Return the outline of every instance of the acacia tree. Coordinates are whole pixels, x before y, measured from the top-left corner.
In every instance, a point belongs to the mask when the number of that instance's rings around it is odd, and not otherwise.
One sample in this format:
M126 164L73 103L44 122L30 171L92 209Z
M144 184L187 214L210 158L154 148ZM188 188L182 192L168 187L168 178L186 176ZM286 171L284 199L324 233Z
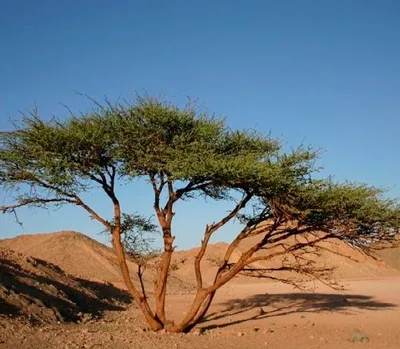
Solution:
M384 199L382 190L353 183L336 183L329 179L313 179L318 152L301 147L288 153L283 152L279 140L250 131L235 131L228 128L223 120L215 118L189 104L181 108L156 99L139 97L134 105L99 105L96 111L80 116L71 116L62 121L55 119L43 122L36 113L24 118L22 126L1 134L0 163L0 185L6 189L12 189L14 203L3 207L3 212L13 212L22 206L39 206L73 204L83 208L110 232L125 284L140 307L150 327L155 330L164 328L173 332L189 331L205 316L217 290L239 273L275 278L291 283L291 278L276 276L283 272L305 274L333 286L329 267L321 267L310 257L327 248L324 242L339 240L367 253L378 242L393 242L400 228L400 210L397 201ZM124 234L121 205L115 192L116 180L123 179L145 178L154 191L154 208L164 241L161 264L154 292L154 310L151 305L140 273L139 286L134 284L127 267L122 239ZM172 226L177 202L184 200L189 204L202 197L232 202L232 208L219 221L207 224L194 265L197 288L192 304L181 322L173 323L166 317L165 306L168 280L175 240ZM211 237L232 219L239 219L242 224L235 238L228 247L211 284L203 282L201 263ZM82 194L90 190L93 184L100 186L113 205L112 221L108 221L82 200ZM231 257L242 241L256 236L253 243L234 263ZM134 191L128 207L138 209ZM279 267L267 263L272 260L279 260Z

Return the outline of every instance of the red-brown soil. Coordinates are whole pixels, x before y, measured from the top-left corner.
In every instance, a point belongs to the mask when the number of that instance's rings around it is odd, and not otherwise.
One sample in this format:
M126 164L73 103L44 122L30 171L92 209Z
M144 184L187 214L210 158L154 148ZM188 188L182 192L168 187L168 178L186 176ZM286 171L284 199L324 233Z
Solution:
M81 234L70 232L31 235L0 241L0 348L155 348L248 348L331 348L400 348L400 296L399 249L379 251L382 262L362 256L346 246L336 245L336 253L322 256L324 261L339 266L336 275L345 287L346 291L335 291L319 284L309 284L315 288L307 293L297 291L288 285L239 277L219 291L206 319L192 334L182 335L148 332L139 311L135 305L129 303L130 298L123 288L113 253L111 249ZM175 269L169 290L167 312L172 319L178 320L183 316L193 297L190 285L193 281L193 262L196 250L177 252L174 261ZM210 246L202 265L206 280L212 280L215 272L214 262L225 252L226 244L221 243ZM149 269L146 285L151 289L154 270ZM136 265L130 261L130 267L134 280ZM342 257L340 253L350 254L353 260ZM247 245L241 245L235 259Z

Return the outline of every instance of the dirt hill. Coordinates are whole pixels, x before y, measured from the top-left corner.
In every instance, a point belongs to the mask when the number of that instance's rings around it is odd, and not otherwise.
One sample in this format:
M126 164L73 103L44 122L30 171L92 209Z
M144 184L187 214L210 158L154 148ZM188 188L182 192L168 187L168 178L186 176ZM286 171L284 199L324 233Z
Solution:
M44 260L60 267L66 272L72 275L90 280L104 281L114 283L120 282L120 276L115 256L112 249L82 234L71 231L61 231L56 233L42 234L23 235L10 239L0 240L0 246L9 249ZM135 266L129 265L133 270Z
M377 254L378 258L380 258L386 265L391 267L400 271L400 247L395 247L397 248L386 249L378 251Z
M333 243L325 242L320 245L327 249L321 252L321 256L310 256L307 258L315 260L318 266L327 266L336 268L332 276L338 279L351 279L394 276L400 275L400 248L379 251L377 254L378 259L372 258L361 253L357 250L340 241L336 241ZM228 246L226 243L218 243L214 245L209 245L206 253L202 261L202 266L203 278L206 283L212 283L217 269L216 263L221 260ZM177 276L186 280L194 280L195 276L193 266L196 255L200 249L196 248L188 251L177 252L174 257L174 262L177 267L175 272ZM259 238L251 238L243 240L233 254L231 260L233 262L237 261L241 254L256 243ZM276 258L268 262L257 262L252 266L256 268L273 267L280 267L284 257ZM239 275L233 279L233 283L248 283L250 278ZM271 276L284 277L295 277L294 273L276 273ZM280 249L277 247L269 250L268 253L272 253ZM267 252L261 251L255 255L262 255ZM257 279L252 278L250 282L257 282ZM267 281L264 279L258 279L262 282Z
M0 247L6 248L47 261L59 267L67 273L76 277L97 282L110 283L121 288L125 288L121 278L115 255L112 249L80 233L69 231L62 231L57 233L25 235L10 239L0 240ZM320 257L312 257L321 265L336 266L335 277L340 279L347 278L364 278L396 275L400 275L400 259L399 255L400 249L392 249L380 251L378 256L383 261L378 261L363 255L342 242L331 244L325 243L325 247L333 252L324 251ZM198 248L185 251L181 251L174 254L171 281L168 289L170 293L183 293L192 289L195 279L193 265ZM228 246L225 242L209 245L202 262L203 279L207 283L211 283L217 269L216 265L222 258ZM244 251L256 242L257 238L250 238L243 241L232 256L232 262L236 261ZM147 290L153 290L155 275L155 268L150 268L146 271L145 278ZM279 258L267 263L263 262L258 262L257 267L278 265L282 262ZM129 268L135 282L137 283L136 273L137 267L135 263L128 261ZM238 276L232 281L238 283L250 282L248 277ZM346 259L343 255L351 257ZM251 282L258 281L253 278Z
M339 240L329 241L327 240L316 244L324 249L318 251L319 256L311 255L306 257L316 262L318 266L327 266L336 268L334 275L337 279L350 278L363 278L398 275L400 270L395 269L389 258L385 261L375 259L360 252L360 250L350 246L344 242ZM240 245L241 249L247 249L255 243L260 238L250 238L242 241ZM282 258L278 258L265 265L280 265ZM287 243L295 245L295 237L287 240ZM274 247L268 251L271 253L282 249L279 247ZM306 243L305 238L297 237L297 241L301 243ZM259 255L266 254L260 250Z
M0 316L13 317L24 317L32 323L54 323L58 321L77 321L87 317L91 318L99 315L106 310L116 310L123 309L125 304L130 303L130 298L127 293L109 284L104 284L77 278L67 274L60 268L46 261L6 249L0 247Z
M110 283L120 288L125 289L120 272L114 251L110 248L83 234L72 231L61 231L54 233L22 235L15 238L0 240L0 247L16 251L32 257L42 259L59 267L67 273L76 277L88 280L105 283ZM175 293L187 291L191 286L186 282L179 278L173 277L169 290L170 292ZM146 285L149 290L153 290L155 272L150 267L144 275ZM129 260L128 265L134 282L138 283L136 275L137 271L137 265Z
M95 317L105 311L123 309L130 299L124 288L114 253L112 249L82 234L69 231L47 234L24 235L11 239L0 240L0 316L23 316L33 322L79 321L86 316ZM323 252L319 262L338 267L335 276L339 278L370 278L384 276L400 275L400 248L379 251L382 262L363 256L345 244L340 242L327 247L335 253ZM169 294L180 294L192 290L195 281L193 265L198 249L177 252L174 256L169 289ZM221 260L228 246L225 242L209 245L202 263L203 276L205 283L211 283L215 275L217 263ZM232 255L233 262L240 258L241 253L255 242L250 239L244 241ZM232 283L264 282L264 279L252 279L242 276L236 276ZM146 280L147 289L152 291L155 269L149 268ZM134 281L137 266L132 262L128 262ZM257 267L279 264L281 260L274 260L267 264L260 262ZM345 258L339 254L350 255L351 259Z

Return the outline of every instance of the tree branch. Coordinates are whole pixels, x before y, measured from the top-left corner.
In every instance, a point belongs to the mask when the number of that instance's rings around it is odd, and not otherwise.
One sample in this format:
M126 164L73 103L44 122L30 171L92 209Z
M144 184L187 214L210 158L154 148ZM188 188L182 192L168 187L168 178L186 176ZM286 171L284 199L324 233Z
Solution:
M76 201L74 200L69 199L65 198L66 199L56 198L49 199L41 198L31 198L29 199L23 199L17 204L6 206L0 206L0 209L3 213L12 212L19 208L26 206L32 205L36 205L39 206L51 203L76 203Z
M306 247L312 247L318 243L320 242L328 239L334 237L334 235L330 234L328 234L315 240L310 242L300 243L299 243L281 251L271 254L267 256L258 256L250 258L246 261L246 265L259 261L266 261L276 257L282 256L289 253L302 249Z
M143 277L144 270L142 270L142 265L140 264L138 264L138 277L140 284L143 296L146 301L147 299L147 297L145 288L144 284Z
M218 222L213 224L210 226L207 225L203 240L202 241L200 250L198 254L196 255L194 265L198 290L202 289L203 286L201 268L201 261L205 253L210 239L212 234L236 216L241 209L246 206L246 205L252 197L254 195L251 193L247 193L239 202L231 212L226 216Z
M108 230L111 232L112 228L110 223L106 220L104 219L95 211L85 203L82 200L82 199L77 196L75 196L76 200L76 205L80 206L86 210L93 218L103 224L106 228Z
M190 181L185 187L178 189L177 189L174 197L173 202L175 202L181 198L184 195L188 193L196 190L200 190L205 188L214 182L210 181L206 181L202 183L197 183L197 185L195 181Z

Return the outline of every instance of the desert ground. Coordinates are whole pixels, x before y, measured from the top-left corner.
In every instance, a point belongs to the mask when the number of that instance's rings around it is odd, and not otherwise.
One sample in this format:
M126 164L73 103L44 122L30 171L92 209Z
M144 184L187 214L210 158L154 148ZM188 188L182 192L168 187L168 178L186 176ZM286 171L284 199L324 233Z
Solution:
M338 279L345 289L340 291L333 290L319 283L309 283L309 291L303 292L285 284L241 277L221 289L205 320L189 334L174 334L148 331L139 311L126 292L120 280L113 254L109 248L83 235L71 232L22 236L14 239L0 240L0 348L227 348L294 348L299 349L322 348L400 348L400 279L399 250L382 251L380 261L366 260L351 262L335 258L332 262L338 263ZM172 278L168 297L167 312L170 318L178 320L183 316L194 295L189 272L195 250L177 252L176 264L180 266ZM210 246L210 256L205 262L205 274L212 274L212 264L207 262L225 248L223 243ZM152 272L150 271L146 285L151 285ZM133 276L135 266L130 264Z

